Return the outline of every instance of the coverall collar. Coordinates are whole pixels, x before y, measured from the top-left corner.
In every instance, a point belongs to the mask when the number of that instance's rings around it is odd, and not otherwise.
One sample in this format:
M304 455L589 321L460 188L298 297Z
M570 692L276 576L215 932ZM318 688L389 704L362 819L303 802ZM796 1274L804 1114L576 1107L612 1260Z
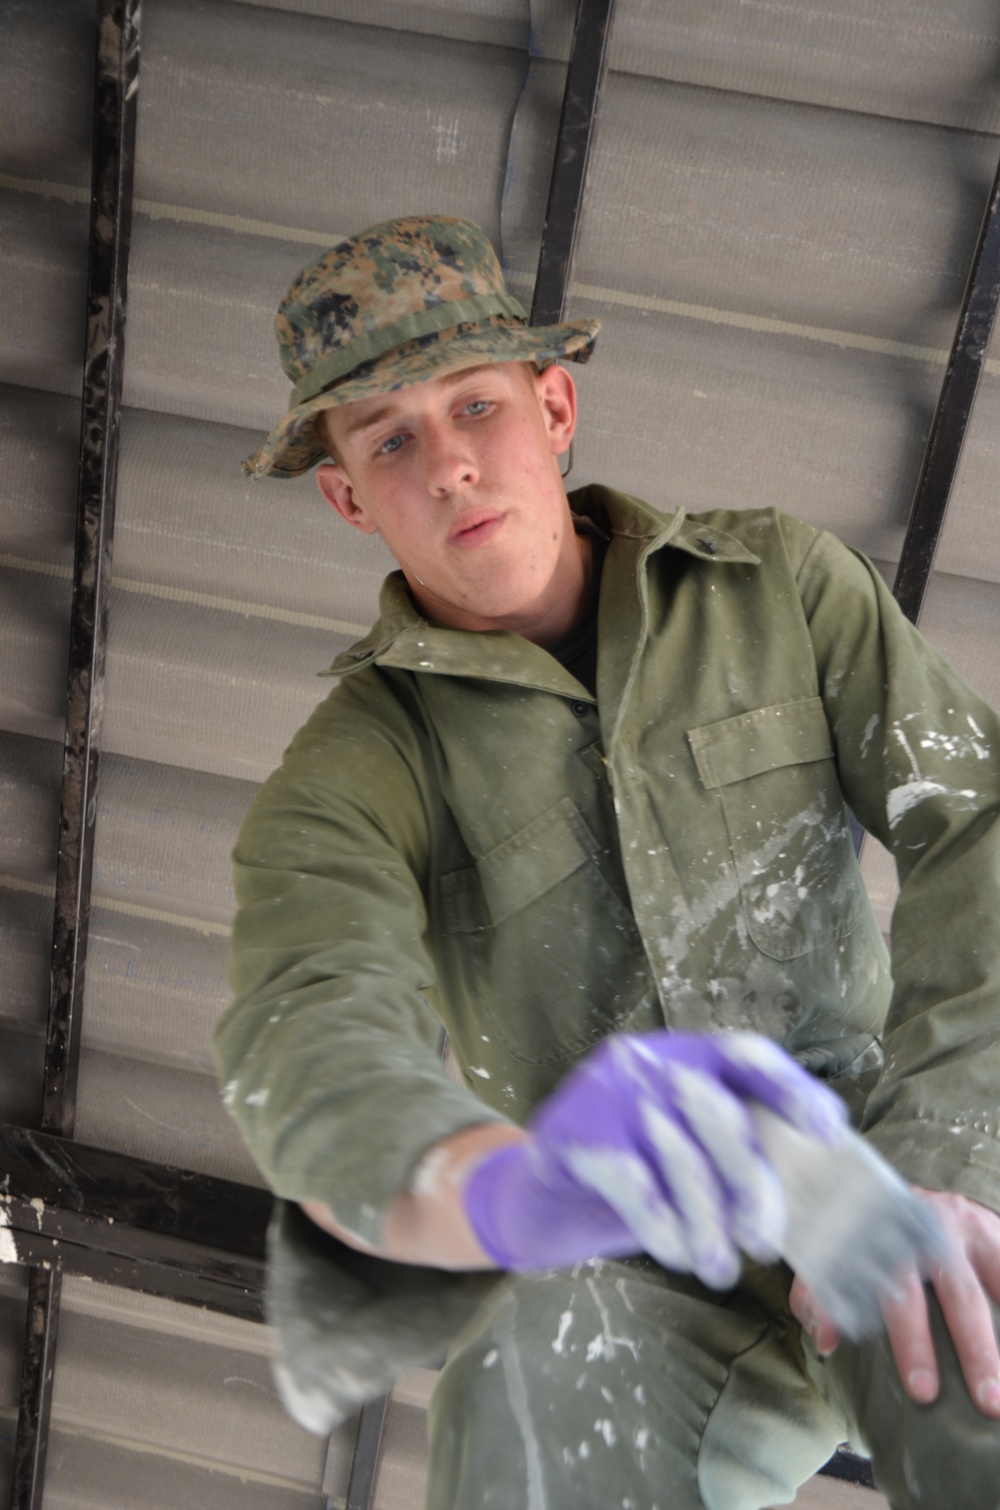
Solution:
M336 658L327 675L347 676L371 664L434 674L469 676L533 687L565 696L580 697L580 684L547 651L511 631L470 631L435 625L422 617L414 607L401 570L389 574L380 590L380 618L366 636ZM758 565L760 560L732 535L687 516L684 508L666 516L640 500L595 483L569 494L572 511L591 519L614 538L635 542L635 573L640 580L650 555L664 548L676 549L712 565L735 563Z

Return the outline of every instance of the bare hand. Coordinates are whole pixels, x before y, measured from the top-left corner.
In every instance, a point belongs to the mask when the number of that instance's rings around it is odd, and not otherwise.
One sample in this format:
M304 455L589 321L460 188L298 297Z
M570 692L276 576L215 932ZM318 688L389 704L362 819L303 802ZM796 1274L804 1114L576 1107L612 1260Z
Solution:
M955 1347L970 1396L983 1415L1000 1418L1000 1354L988 1300L1000 1303L1000 1215L961 1195L920 1190L920 1194L933 1206L950 1248L948 1260L934 1267L930 1277ZM892 1297L884 1299L881 1306L891 1349L906 1393L917 1403L928 1404L937 1397L940 1381L923 1287L915 1269L901 1278ZM792 1313L810 1333L820 1356L829 1356L840 1342L839 1334L807 1286L796 1277L789 1297Z

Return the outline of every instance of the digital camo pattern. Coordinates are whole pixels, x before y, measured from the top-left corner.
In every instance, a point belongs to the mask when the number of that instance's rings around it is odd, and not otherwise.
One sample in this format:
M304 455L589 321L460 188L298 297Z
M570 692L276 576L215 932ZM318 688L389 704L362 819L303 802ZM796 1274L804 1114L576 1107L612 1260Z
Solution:
M473 223L446 217L411 217L383 223L338 244L299 272L278 308L276 331L282 368L294 386L325 365L332 368L329 381L320 392L295 402L258 450L242 462L249 475L295 477L307 471L327 453L314 434L314 416L325 408L406 386L450 370L509 360L534 360L540 367L560 358L585 362L592 352L600 322L592 320L529 328L520 305L509 294L497 259L483 231ZM501 311L484 315L477 304L471 306L474 318L437 329L423 328L442 304L485 299L493 301Z

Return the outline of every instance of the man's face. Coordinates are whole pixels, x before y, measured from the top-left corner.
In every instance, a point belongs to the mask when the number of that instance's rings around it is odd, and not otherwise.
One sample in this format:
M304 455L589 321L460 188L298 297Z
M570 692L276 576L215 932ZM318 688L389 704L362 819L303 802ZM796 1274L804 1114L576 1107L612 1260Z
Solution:
M508 628L544 644L571 626L582 604L586 578L581 543L574 532L557 458L568 447L575 424L575 390L569 373L556 365L539 374L522 363L504 363L452 372L388 394L379 394L326 411L323 428L336 460L317 469L320 489L348 522L367 533L380 533L399 564L422 611L435 622L468 629Z

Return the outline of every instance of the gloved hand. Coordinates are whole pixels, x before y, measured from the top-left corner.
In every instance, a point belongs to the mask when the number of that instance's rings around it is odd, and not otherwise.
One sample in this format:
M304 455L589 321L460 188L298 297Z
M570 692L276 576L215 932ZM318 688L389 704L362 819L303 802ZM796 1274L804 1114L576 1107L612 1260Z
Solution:
M726 1289L740 1273L740 1249L762 1262L773 1262L780 1250L786 1216L783 1189L757 1142L748 1104L759 1102L824 1142L834 1141L847 1118L842 1102L773 1042L750 1032L701 1035L660 1031L649 1034L613 1036L598 1046L538 1109L528 1126L533 1138L489 1153L473 1168L463 1195L466 1214L484 1251L502 1268L520 1270L566 1267L592 1257L614 1257L645 1250L667 1268L695 1274L705 1285Z

